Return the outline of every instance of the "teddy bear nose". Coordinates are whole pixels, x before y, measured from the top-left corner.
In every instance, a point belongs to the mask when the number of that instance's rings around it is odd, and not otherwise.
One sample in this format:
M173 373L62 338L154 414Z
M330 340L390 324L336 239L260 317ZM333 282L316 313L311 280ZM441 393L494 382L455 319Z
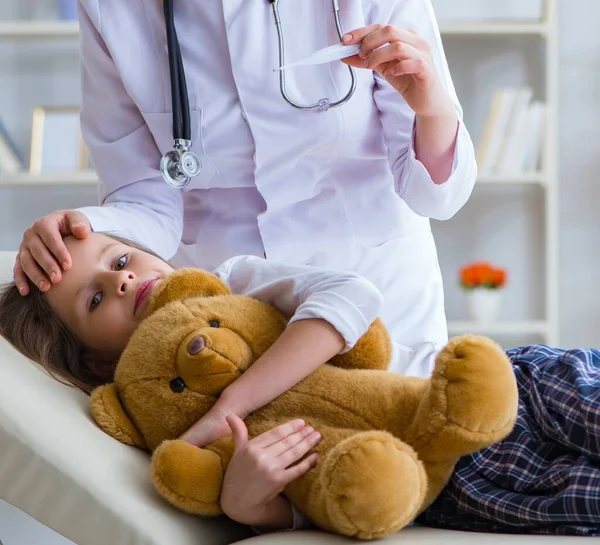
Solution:
M195 355L202 351L205 347L205 341L203 337L196 337L196 338L192 340L190 344L188 346L188 353L192 355Z

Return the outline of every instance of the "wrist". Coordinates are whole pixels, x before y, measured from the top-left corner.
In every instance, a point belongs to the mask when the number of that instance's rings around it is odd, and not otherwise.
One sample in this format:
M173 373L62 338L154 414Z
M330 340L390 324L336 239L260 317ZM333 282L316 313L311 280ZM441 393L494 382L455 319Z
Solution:
M432 106L421 112L416 112L417 121L424 121L429 123L434 122L445 121L450 120L458 122L458 115L455 107L451 100L445 94L442 98L431 101L436 106Z
M237 522L250 526L273 529L291 529L294 523L293 514L293 509L290 501L282 495L278 495L273 498L254 508L236 509L228 509L223 505L224 512L228 517Z
M217 411L224 415L234 414L241 418L242 420L246 418L250 412L243 403L242 396L236 395L235 388L233 387L235 383L225 389L221 394L213 407L213 410Z

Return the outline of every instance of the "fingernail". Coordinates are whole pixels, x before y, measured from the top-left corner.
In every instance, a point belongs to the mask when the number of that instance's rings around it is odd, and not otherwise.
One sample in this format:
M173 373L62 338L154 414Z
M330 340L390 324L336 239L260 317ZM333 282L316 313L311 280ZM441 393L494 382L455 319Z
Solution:
M308 426L305 430L307 434L311 434L314 430L312 427Z
M62 263L63 270L65 270L66 271L68 267L69 266L67 261L66 261Z
M43 281L40 281L38 285L39 287L39 289L43 289L45 284L45 281L41 280Z
M79 227L83 227L86 225L83 223L74 223L72 227L74 228Z
M50 275L50 280L53 281L57 274L56 272L52 272Z
M352 35L348 33L348 34L343 35L342 40L346 43L352 40Z
M305 424L304 420L300 419L299 419L295 422L299 425L304 426Z
M19 285L18 291L22 293L24 289L24 287L22 284L20 287Z
M318 432L316 432L315 435L315 440L320 441L322 438L321 434Z

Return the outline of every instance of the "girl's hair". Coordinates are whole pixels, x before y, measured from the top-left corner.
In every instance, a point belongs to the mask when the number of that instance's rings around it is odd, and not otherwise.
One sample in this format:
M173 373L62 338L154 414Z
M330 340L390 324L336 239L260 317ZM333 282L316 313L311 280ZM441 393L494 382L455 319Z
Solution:
M10 283L0 288L0 334L25 356L39 364L53 377L62 383L73 386L89 394L96 387L112 381L117 362L103 356L97 351L86 347L64 322L52 311L41 291L28 279L29 291L28 296L21 296L15 283ZM151 254L162 259L153 252L129 240L111 234L101 233L129 246Z

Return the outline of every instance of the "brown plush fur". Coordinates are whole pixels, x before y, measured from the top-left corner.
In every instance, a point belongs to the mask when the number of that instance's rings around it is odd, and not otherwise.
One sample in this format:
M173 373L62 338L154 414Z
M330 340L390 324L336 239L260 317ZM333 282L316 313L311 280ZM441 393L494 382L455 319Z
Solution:
M285 494L322 529L362 539L372 539L388 535L408 524L435 499L447 481L459 457L496 442L510 432L516 418L517 402L516 382L508 359L497 345L484 337L466 336L453 339L439 354L432 379L409 378L380 371L388 367L391 345L384 326L378 320L352 351L333 359L283 395L245 419L251 436L256 436L291 419L302 418L322 434L317 466L285 488ZM152 477L158 491L172 504L193 514L212 515L221 513L219 498L224 472L233 452L231 440L225 439L201 449L176 439L210 409L223 389L238 378L279 336L287 324L275 308L254 299L233 295L214 275L191 269L175 272L156 289L151 302L152 313L139 327L119 361L114 384L98 388L91 397L92 414L102 429L120 441L153 451ZM169 387L174 378L182 378L186 388L178 394Z

